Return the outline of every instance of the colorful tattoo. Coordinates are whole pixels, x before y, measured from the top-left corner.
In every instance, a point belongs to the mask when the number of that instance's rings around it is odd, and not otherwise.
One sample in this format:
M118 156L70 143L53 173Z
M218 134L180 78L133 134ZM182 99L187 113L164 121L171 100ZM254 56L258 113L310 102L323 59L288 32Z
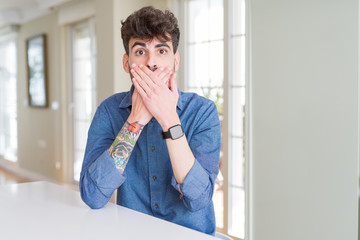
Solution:
M134 147L137 141L144 126L137 122L132 123L126 122L123 126L118 135L109 149L110 156L111 156L116 167L121 173L123 173L127 164Z
M143 127L142 125L137 122L133 123L128 127L129 132L136 134L140 132L138 131L141 131Z

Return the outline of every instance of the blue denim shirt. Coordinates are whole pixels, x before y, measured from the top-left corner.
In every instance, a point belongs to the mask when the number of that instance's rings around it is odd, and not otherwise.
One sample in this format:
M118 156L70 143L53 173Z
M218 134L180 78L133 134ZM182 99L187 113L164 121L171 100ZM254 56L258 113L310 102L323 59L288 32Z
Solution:
M83 201L93 209L102 208L109 200L117 188L117 204L141 212L187 227L209 234L215 234L215 217L212 199L215 181L219 168L219 157L221 141L220 125L216 107L213 102L196 94L179 92L179 98L177 106L177 111L190 147L195 157L195 162L182 184L178 185L174 177L166 143L161 136L162 129L154 117L144 128L136 144L123 174L116 169L108 151L118 133L129 116L131 109L133 86L130 91L116 94L110 97L100 104L94 117L88 133L88 138L80 180L80 190Z

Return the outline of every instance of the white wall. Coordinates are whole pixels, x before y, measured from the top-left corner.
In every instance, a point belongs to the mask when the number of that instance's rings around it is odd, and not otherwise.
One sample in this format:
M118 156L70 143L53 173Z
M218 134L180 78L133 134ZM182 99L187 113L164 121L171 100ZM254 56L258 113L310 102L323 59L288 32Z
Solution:
M17 118L18 122L18 159L20 168L28 170L56 181L60 181L62 176L61 169L56 169L56 163L61 161L62 156L61 133L61 114L60 110L52 110L51 105L52 102L58 102L61 98L60 85L60 52L58 39L60 39L59 29L57 25L57 17L54 12L20 26L18 37L17 51L18 57L18 88L17 92L18 104L18 114ZM47 79L48 99L49 107L45 108L33 108L28 106L26 60L26 54L25 43L27 38L43 33L45 33L47 42Z
M131 82L129 76L124 71L122 65L122 56L124 52L122 41L120 36L121 20L125 19L129 14L143 6L153 4L161 7L166 6L157 0L147 1L135 0L130 2L123 0L82 0L70 3L63 7L55 10L49 14L21 25L19 30L18 47L18 128L19 144L18 155L20 168L58 182L70 183L69 172L69 162L67 150L68 138L67 134L68 90L67 86L66 59L66 24L72 24L87 17L94 15L95 19L97 42L97 77L98 85L97 100L98 104L115 92L130 90ZM53 102L60 103L59 110L54 110L50 107L42 109L30 108L27 102L26 79L25 44L26 38L45 32L47 39L48 89L49 105ZM83 8L83 12L78 11Z
M289 0L251 0L251 13L252 88L251 92L252 106L252 188L251 205L253 214L251 218L252 223L251 240L357 240L358 154L358 25L358 0L352 0L305 0L301 1Z

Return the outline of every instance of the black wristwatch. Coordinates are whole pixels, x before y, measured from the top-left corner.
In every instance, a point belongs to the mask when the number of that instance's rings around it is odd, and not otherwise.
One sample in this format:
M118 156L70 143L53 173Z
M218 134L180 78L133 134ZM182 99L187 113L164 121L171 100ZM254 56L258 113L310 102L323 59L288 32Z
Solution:
M166 132L162 132L161 134L163 139L166 139L171 138L173 140L180 138L184 135L184 132L182 126L180 124L170 127L168 131Z

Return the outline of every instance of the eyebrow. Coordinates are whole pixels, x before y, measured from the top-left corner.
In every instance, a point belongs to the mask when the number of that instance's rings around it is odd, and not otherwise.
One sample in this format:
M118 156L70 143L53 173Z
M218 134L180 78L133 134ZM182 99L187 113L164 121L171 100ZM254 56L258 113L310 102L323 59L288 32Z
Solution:
M132 50L135 46L139 45L143 47L146 47L146 44L145 43L136 41L132 46L131 48Z
M138 45L144 47L146 47L146 44L145 43L136 41L132 46L131 49L132 49L136 46ZM170 46L168 44L164 43L160 43L160 44L155 45L155 48L166 47L170 49Z
M166 47L170 49L169 45L165 43L161 43L156 45L155 44L155 48Z

